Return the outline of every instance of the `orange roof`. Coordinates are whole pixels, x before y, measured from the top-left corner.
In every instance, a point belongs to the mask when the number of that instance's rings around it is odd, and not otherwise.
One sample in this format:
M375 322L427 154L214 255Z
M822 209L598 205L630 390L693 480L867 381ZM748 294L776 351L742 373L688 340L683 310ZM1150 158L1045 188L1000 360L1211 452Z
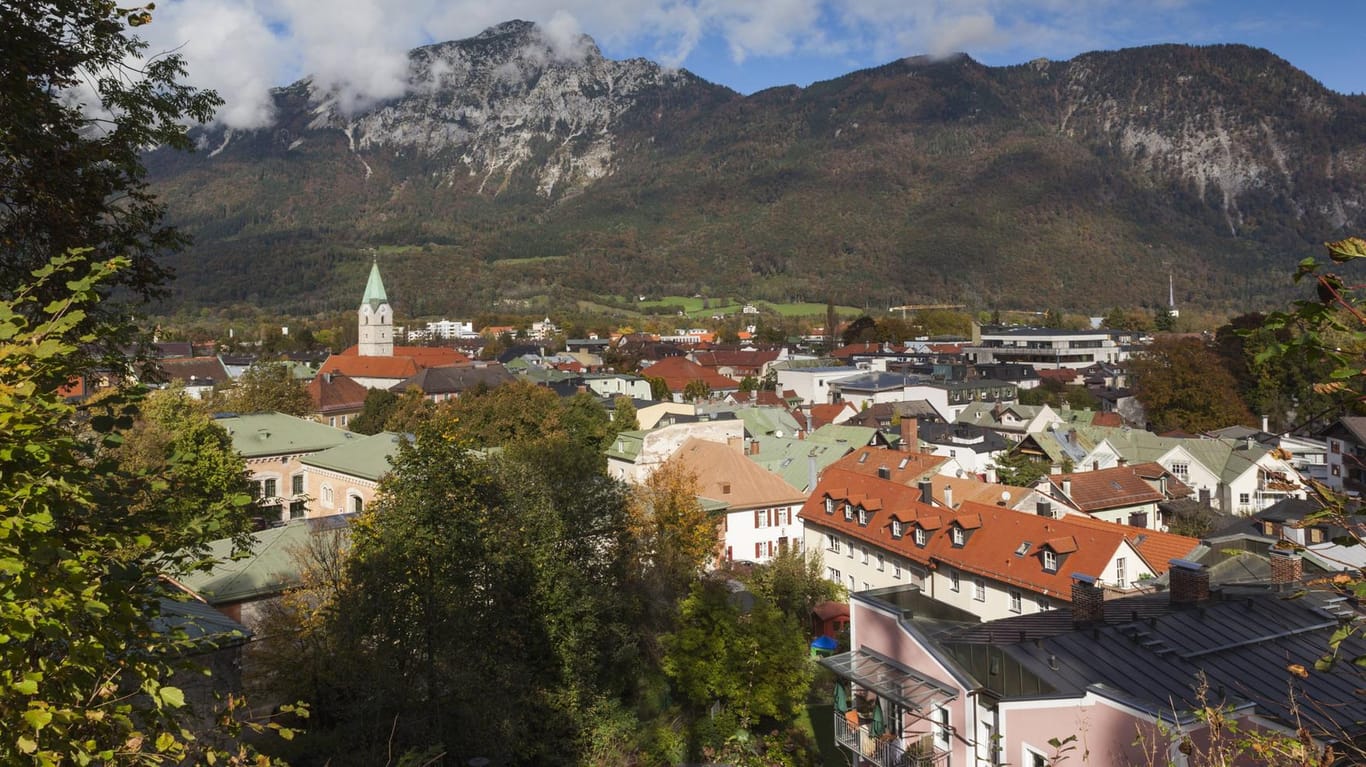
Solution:
M1093 415L1092 422L1092 426L1097 426L1119 428L1123 426L1123 420L1120 414L1115 412L1106 413L1102 412L1098 412Z
M320 367L320 373L340 373L353 378L381 378L401 380L413 375L421 369L411 357L351 356L333 354Z
M764 469L749 459L738 449L729 445L690 437L668 460L679 462L698 477L698 496L728 503L733 510L802 502L806 496L777 475Z
M851 410L857 415L857 409L848 401L815 405L810 408L814 429L833 423L840 414L846 410Z
M682 392L690 381L703 380L713 392L739 390L739 382L690 361L683 357L667 357L641 370L641 376L664 379L671 392Z
M876 476L880 469L887 469L889 479L902 484L912 485L928 475L934 474L940 466L948 461L948 457L916 452L903 452L880 447L862 447L846 455L831 465L831 468L842 468L862 474Z
M957 513L919 503L919 492L895 482L832 467L825 474L799 515L806 525L834 529L843 535L921 563L935 562L1060 599L1070 599L1071 573L1082 573L1098 577L1126 542L1136 549L1143 561L1133 565L1157 575L1167 571L1169 560L1186 556L1200 542L1193 538L1078 517L1055 519L996 506L966 502ZM882 509L865 509L866 525L859 525L857 513L847 520L843 512L843 500L852 496L877 497L882 501ZM917 546L911 533L895 539L890 528L893 516L903 523L910 521L929 532L925 547ZM1040 550L1045 544L1061 557L1055 571L1046 571ZM952 545L951 526L968 531L962 546ZM835 500L833 512L825 512L827 496Z
M400 346L395 345L392 356L410 358L422 368L466 364L471 362L469 357L454 349L446 347ZM343 356L360 356L358 352L358 346L354 345L339 353Z
M1065 480L1070 480L1071 490L1068 501L1082 511L1090 513L1104 510L1159 502L1167 499L1168 495L1183 496L1189 493L1188 488L1173 476L1167 476L1168 490L1167 495L1150 484L1144 477L1158 478L1168 473L1158 464L1150 462L1089 471L1048 476L1056 496L1062 497L1061 489Z

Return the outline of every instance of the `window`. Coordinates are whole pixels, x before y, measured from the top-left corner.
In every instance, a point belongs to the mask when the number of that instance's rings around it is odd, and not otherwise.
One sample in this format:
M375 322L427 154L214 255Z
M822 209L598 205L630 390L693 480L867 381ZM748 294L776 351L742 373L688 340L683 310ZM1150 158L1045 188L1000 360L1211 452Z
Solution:
M1043 612L1051 610L1052 606L1049 600L1043 597L1038 597L1036 602L1038 611Z
M853 559L855 555L855 547L851 540L846 547L846 555L849 559Z
M980 578L974 579L974 601L985 602L986 598L986 585L984 580Z
M848 578L848 587L851 592L856 591L856 584L855 577L851 574Z
M883 554L879 552L877 555L877 569L879 572L884 571L885 562L885 558Z
M858 525L867 527L868 522L868 512L864 509L860 508L858 511Z
M954 592L959 592L961 586L959 573L956 571L952 571L949 573L950 583L950 590Z
M902 570L899 561L894 560L892 564L893 570L893 578L898 580L901 578L901 574Z
M1024 750L1025 753L1023 763L1025 767L1048 767L1048 760L1045 754L1025 745Z
M964 545L965 541L965 534L963 528L957 526L951 527L951 536L952 544L956 547L960 547Z
M768 526L768 511L763 509L759 509L754 511L754 525L756 529L762 529Z
M757 560L763 558L764 542L755 542L755 559Z
M328 508L335 508L334 492L333 489L330 485L324 484L322 487L322 492L324 505Z
M294 495L300 495L304 493L304 476L302 473L296 474L291 477L291 493Z
M927 542L927 532L922 528L916 527L914 534L914 538L916 545L924 547Z
M1307 529L1308 542L1311 544L1316 544L1323 543L1325 539L1323 528L1316 527L1312 527Z
M827 575L828 579L837 583L842 582L842 576L839 570L832 567L827 569Z
M277 480L273 478L262 480L262 498L273 498L277 496Z
M1249 505L1250 501L1250 494L1246 493L1240 493L1238 502L1240 506L1245 506Z
M861 563L865 565L869 563L869 554L867 546L861 547Z
M1044 549L1042 553L1043 566L1046 571L1051 572L1056 572L1058 568L1057 554L1050 549Z
M947 751L950 747L951 730L950 721L950 711L945 707L936 705L933 716L933 732L936 746L942 750Z
M354 513L359 513L363 511L364 501L359 495L350 496L350 501L351 511Z
M1115 565L1116 583L1118 587L1123 588L1127 587L1126 557L1118 557L1115 561Z
M1189 464L1185 462L1173 462L1170 467L1171 473L1183 482L1187 481L1189 474Z
M840 550L839 539L832 534L827 536L827 550L832 552L838 554Z
M1341 454L1341 449L1342 443L1337 440L1329 440L1330 452L1334 454Z
M898 520L893 519L891 525L891 533L894 538L899 539L903 536L902 523Z
M825 502L825 510L827 514L832 514L834 510L835 504L834 499L830 497L826 497Z
M305 516L306 512L306 502L303 500L295 500L290 502L289 507L289 519L299 519Z
M853 517L853 508L851 504L846 503L844 506L844 517L846 521L852 521Z
M1021 593L1017 590L1009 590L1009 608L1012 613L1022 613L1022 598Z

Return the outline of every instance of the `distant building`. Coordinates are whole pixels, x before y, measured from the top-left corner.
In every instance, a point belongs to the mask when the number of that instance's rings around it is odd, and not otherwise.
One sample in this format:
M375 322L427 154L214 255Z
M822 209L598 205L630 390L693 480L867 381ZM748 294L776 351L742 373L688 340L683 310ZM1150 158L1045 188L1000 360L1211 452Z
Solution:
M1113 364L1128 359L1128 352L1119 346L1109 333L1101 331L1077 331L1037 328L1006 328L980 332L980 339L963 349L964 356L973 364L1014 363L1027 364L1037 369L1083 369L1099 363Z

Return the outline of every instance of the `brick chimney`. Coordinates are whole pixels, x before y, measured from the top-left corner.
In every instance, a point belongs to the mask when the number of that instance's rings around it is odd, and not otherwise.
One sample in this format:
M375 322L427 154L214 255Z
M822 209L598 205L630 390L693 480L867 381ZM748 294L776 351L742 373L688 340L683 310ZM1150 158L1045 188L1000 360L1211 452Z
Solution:
M1071 610L1073 625L1078 628L1104 622L1104 591L1097 585L1094 577L1080 573L1073 573L1071 589Z
M1303 565L1302 556L1297 552L1292 550L1272 548L1269 553L1271 576L1271 583L1279 587L1297 584L1303 576Z
M752 439L749 444L749 455L755 455L759 454L760 450L760 442L756 439Z
M913 452L918 450L918 419L913 417L903 417L900 422L900 432L901 434L900 447L903 452Z
M1182 559L1174 559L1170 561L1169 580L1169 599L1172 606L1188 606L1208 601L1210 597L1210 578L1208 569L1200 563Z

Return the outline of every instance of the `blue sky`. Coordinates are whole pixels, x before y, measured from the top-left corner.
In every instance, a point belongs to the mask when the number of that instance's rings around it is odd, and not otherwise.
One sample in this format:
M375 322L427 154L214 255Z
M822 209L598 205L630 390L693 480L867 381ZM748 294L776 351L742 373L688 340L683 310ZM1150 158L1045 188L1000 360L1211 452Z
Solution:
M218 118L229 127L259 127L271 122L269 90L309 74L342 94L344 103L360 104L402 93L407 49L423 44L467 37L513 17L536 21L553 40L572 41L587 33L610 58L646 57L668 66L680 66L746 94L785 83L803 85L913 55L965 52L990 65L1014 64L1040 57L1063 60L1085 51L1174 42L1199 44L1243 43L1267 48L1339 92L1366 93L1366 2L1228 0L758 0L328 0L166 0L158 4L155 22L141 31L157 50L176 48L186 56L194 84L215 88L227 101Z

